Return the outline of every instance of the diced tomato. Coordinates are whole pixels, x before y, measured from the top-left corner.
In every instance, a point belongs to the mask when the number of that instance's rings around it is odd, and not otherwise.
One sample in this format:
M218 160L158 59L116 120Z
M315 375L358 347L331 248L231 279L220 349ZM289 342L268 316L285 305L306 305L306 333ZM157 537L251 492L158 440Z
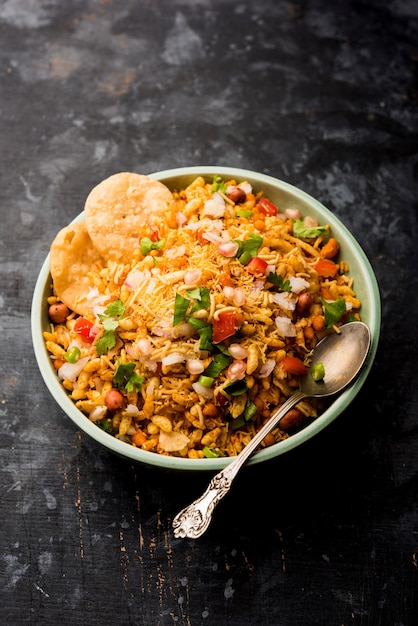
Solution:
M252 257L246 266L247 271L252 274L264 274L266 270L268 265L266 261L258 257Z
M328 278L332 278L336 275L338 268L334 262L327 259L320 259L315 263L314 268L317 272L320 277Z
M257 204L256 209L261 213L268 216L276 216L279 211L277 206L272 202L269 200L265 198L261 198Z
M304 375L308 372L307 368L301 359L292 356L286 355L281 362L283 368L287 373L300 376L300 375Z
M215 344L219 343L225 339L234 335L237 330L239 326L239 320L236 311L232 310L229 310L224 312L221 311L217 317L213 321L213 335L212 339Z
M160 239L158 230L153 230L150 236L150 238L152 242L156 242Z
M76 322L74 326L74 331L84 340L89 343L93 343L98 331L92 322L83 317L79 317Z

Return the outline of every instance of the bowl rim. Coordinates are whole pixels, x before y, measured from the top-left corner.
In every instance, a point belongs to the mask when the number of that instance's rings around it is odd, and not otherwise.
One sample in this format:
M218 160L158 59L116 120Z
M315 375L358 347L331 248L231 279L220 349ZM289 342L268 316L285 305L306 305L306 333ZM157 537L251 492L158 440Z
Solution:
M371 343L369 352L363 368L353 384L339 395L321 415L303 429L284 440L253 454L245 465L251 466L279 457L308 441L323 430L347 409L366 381L374 361L380 336L381 316L381 303L378 283L370 262L360 245L342 221L320 202L299 188L272 176L241 168L217 166L192 166L163 170L149 174L150 177L163 182L174 178L219 175L223 177L246 180L254 179L261 188L264 184L273 186L291 194L303 202L315 207L327 220L331 227L341 231L364 268L363 278L367 292L370 296L369 307L370 311L368 324L371 334ZM206 470L211 471L221 470L232 461L234 457L194 459L166 456L136 448L120 440L100 429L80 411L69 397L53 368L43 337L42 303L45 299L45 294L51 284L50 269L50 254L48 253L42 265L36 281L31 304L31 328L32 342L36 360L43 380L52 396L64 412L74 423L81 430L110 451L126 459L157 468L184 471ZM80 212L71 222L81 221L84 217L84 212Z

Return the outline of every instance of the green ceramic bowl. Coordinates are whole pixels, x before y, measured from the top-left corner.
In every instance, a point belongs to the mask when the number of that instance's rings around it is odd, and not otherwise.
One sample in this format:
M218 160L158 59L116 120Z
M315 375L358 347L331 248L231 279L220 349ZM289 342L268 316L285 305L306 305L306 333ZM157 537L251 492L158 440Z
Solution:
M269 198L283 209L287 207L298 208L302 214L316 217L321 224L328 223L340 244L342 257L349 265L356 292L362 303L361 315L363 321L370 327L372 342L368 357L359 376L353 384L336 398L332 404L313 422L287 439L254 454L248 462L248 466L264 462L288 452L312 438L325 428L347 409L367 379L375 357L380 333L381 313L380 295L376 278L371 265L361 247L349 231L333 213L308 194L293 186L275 178L251 171L225 167L198 166L161 171L150 175L158 180L173 189L181 189L188 185L196 176L201 175L209 181L217 174L225 179L248 180L255 190L262 189ZM169 457L141 450L117 439L99 428L78 410L65 391L53 367L43 339L43 331L50 328L46 301L51 289L50 264L48 255L44 262L37 280L32 303L31 326L34 350L41 373L50 392L65 414L73 421L76 426L105 448L129 460L160 468L185 471L220 470L228 464L229 458L199 459L189 459ZM82 213L74 219L83 219Z

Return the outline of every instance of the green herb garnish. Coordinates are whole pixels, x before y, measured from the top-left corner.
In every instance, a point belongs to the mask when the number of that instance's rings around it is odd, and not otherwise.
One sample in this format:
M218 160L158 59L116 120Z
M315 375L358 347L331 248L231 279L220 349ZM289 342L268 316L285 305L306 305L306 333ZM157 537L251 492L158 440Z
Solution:
M288 279L284 281L283 277L281 275L271 272L270 272L268 276L267 281L278 287L283 291L290 292L291 290L291 284L289 280Z
M297 238L315 238L327 232L327 227L323 226L305 227L302 219L293 220L293 236Z
M328 302L321 298L321 300L324 310L325 324L325 328L331 328L342 316L346 311L346 303L344 299L338 299L332 302Z
M241 264L245 265L249 262L251 258L255 257L257 253L263 242L263 238L260 236L250 232L248 239L244 241L237 239L232 240L238 244L238 250L236 256L241 263Z
M209 447L210 446L204 446L202 450L203 454L205 457L206 458L217 458L220 456L220 452L217 449Z
M113 381L114 385L120 389L124 389L129 392L135 391L139 391L140 388L144 379L140 376L134 371L136 364L133 362L128 362L126 363L119 363L117 368L113 377Z
M206 368L202 375L214 378L218 377L221 372L229 365L231 361L231 357L228 356L222 353L218 353L211 362Z
M110 303L103 313L98 316L102 322L104 330L102 337L96 342L96 350L99 355L102 355L116 346L116 335L115 331L118 326L120 318L125 314L126 307L121 300L117 300Z

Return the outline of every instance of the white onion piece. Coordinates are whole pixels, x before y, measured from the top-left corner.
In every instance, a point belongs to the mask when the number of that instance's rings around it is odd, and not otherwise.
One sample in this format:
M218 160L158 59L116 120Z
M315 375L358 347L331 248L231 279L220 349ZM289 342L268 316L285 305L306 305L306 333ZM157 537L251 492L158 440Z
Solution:
M177 226L179 226L179 227L187 223L187 218L185 214L181 212L178 212L175 217Z
M236 343L232 343L228 348L228 350L232 357L236 359L244 359L248 356L248 352L247 348L246 348L240 344Z
M265 378L269 376L272 372L273 371L276 364L275 360L273 359L267 359L261 366L257 375L260 378Z
M352 302L347 302L346 300L346 309L347 311L352 310L353 306Z
M300 277L290 276L289 280L291 287L291 291L294 293L298 294L302 292L302 291L310 286L310 283L306 280L304 278Z
M89 420L93 422L99 421L104 418L107 412L107 407L103 405L98 405L93 408L89 415Z
M225 203L221 204L218 200L212 198L206 201L203 208L202 215L206 217L220 218L224 216L225 210Z
M289 318L283 316L279 316L275 318L275 322L281 336L284 337L296 337L296 327Z
M285 214L286 218L291 219L300 219L301 217L300 211L298 209L294 208L288 208L285 210Z
M141 338L136 341L136 344L135 344L138 349L143 355L148 356L152 353L152 345L150 341L146 338Z
M140 412L137 406L133 404L128 404L123 412L131 415L138 415Z
M174 329L174 336L177 337L191 337L195 332L195 330L189 323L185 322L180 322Z
M241 306L245 304L246 298L245 293L243 289L239 287L238 287L234 289L233 303L237 306Z
M251 184L245 181L238 184L238 187L242 189L246 194L252 193L252 188Z
M166 356L161 359L161 362L163 366L168 366L184 362L185 358L184 354L178 352L174 352Z
M167 258L172 259L180 257L185 255L186 251L186 248L184 244L183 244L179 246L176 246L165 251L165 254Z
M72 363L66 362L59 368L58 372L58 376L62 379L66 380L70 382L74 382L77 378L91 357L87 356L79 359L76 363Z
M226 257L230 258L235 257L238 251L239 245L238 243L232 241L228 241L220 244L217 249L219 253Z
M241 360L235 360L229 367L227 371L227 375L230 381L240 380L244 378L246 371L246 363Z
M224 287L223 288L223 293L225 297L228 301L232 301L234 297L235 291L236 290L232 287L230 286L226 286Z
M196 375L200 374L204 371L205 367L203 362L201 360L197 359L188 359L186 362L186 368L191 375Z
M285 310L294 311L296 307L296 303L297 301L296 297L292 294L288 292L281 292L272 294L272 301L276 304L281 308Z
M150 271L146 270L142 271L138 269L132 269L128 274L125 279L124 283L128 290L131 291L138 289L144 281L151 277Z
M194 269L188 270L187 270L184 275L184 279L183 279L185 284L188 285L194 284L199 282L201 278L202 274L202 270L197 268Z
M207 399L212 399L214 394L213 390L210 388L205 386L198 382L195 382L191 384L195 392Z
M318 226L318 220L314 218L311 216L306 216L303 221L303 224L305 228L313 228L317 226Z

